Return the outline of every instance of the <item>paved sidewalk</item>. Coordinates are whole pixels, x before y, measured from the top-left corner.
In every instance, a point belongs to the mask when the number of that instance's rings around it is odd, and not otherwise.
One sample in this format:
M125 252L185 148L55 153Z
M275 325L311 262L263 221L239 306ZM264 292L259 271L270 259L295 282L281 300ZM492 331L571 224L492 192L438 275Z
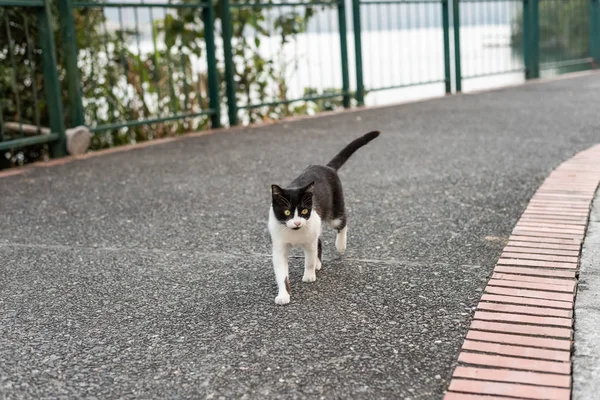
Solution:
M70 397L127 398L341 398L440 399L446 389L473 312L509 234L533 193L554 167L577 152L599 142L600 74L571 79L346 114L182 140L0 178L0 398ZM324 264L314 284L302 283L302 259L291 261L292 302L288 307L277 306L266 224L270 183L287 183L308 163L324 163L352 139L374 128L383 134L353 156L341 171L349 208L348 252L340 260L335 253L333 232L325 232Z

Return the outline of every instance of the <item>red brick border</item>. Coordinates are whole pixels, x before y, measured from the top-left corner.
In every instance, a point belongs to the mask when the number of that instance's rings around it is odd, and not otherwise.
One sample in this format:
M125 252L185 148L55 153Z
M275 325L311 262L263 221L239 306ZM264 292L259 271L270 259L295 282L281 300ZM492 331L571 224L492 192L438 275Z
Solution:
M573 334L573 307L575 299L580 248L584 237L592 201L600 180L600 144L576 155L556 168L536 192L514 229L499 259L480 301L458 358L459 365L455 369L444 400L544 399L569 400L571 395L571 349Z

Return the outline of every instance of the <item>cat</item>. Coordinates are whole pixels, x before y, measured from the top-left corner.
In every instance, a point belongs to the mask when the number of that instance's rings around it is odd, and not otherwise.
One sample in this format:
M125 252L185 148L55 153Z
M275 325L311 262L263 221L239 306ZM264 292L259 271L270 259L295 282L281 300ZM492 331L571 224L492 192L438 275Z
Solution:
M342 186L337 172L355 151L379 136L380 131L372 131L351 142L326 165L310 165L285 188L271 184L272 203L269 212L268 228L271 238L273 249L272 258L278 291L275 301L276 304L282 305L290 303L290 291L288 269L288 258L291 247L304 248L305 258L304 282L314 282L316 278L316 271L321 269L322 255L321 225L323 221L337 231L335 244L338 251L343 254L346 248L348 226Z

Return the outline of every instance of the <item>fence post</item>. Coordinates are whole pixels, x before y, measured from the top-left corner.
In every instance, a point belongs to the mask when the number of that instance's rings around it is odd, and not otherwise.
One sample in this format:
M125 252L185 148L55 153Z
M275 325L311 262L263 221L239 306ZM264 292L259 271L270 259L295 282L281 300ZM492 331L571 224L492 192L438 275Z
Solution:
M343 103L344 108L350 108L349 78L348 65L347 32L346 19L346 9L345 0L338 0L338 19L340 38L342 77Z
M523 29L524 53L524 58L526 70L526 79L532 79L539 78L540 74L539 32L539 0L524 0Z
M530 79L531 69L531 62L530 57L531 55L529 50L530 42L530 0L523 0L522 5L523 5L522 12L522 25L523 23L522 32L522 43L523 59L525 70L525 80Z
M353 16L354 41L355 47L356 73L356 99L359 106L364 106L364 86L363 79L362 56L361 23L360 0L352 0Z
M445 86L445 90L446 94L450 94L452 90L451 89L451 79L450 56L450 49L449 26L449 0L442 0L443 39L444 45L444 68Z
M589 50L590 56L593 60L594 66L600 63L600 53L599 55L600 45L598 36L600 32L600 27L598 26L600 22L600 13L599 15L600 5L599 0L591 0L590 4L589 33Z
M69 114L71 127L85 125L82 101L81 85L77 63L78 55L74 23L73 12L70 0L58 0L58 7L60 26L62 35L64 56L65 58L66 82L67 86Z
M453 0L453 27L454 41L455 63L455 80L456 92L462 92L462 83L461 60L460 35L460 9L459 0Z
M49 117L50 128L53 133L57 133L59 137L57 141L51 143L50 148L52 157L60 157L66 155L66 144L65 129L63 117L62 101L61 90L59 81L57 61L55 51L54 34L52 25L50 0L43 0L44 6L39 8L37 13L39 26L40 47L42 52L42 64Z
M208 1L204 4L203 11L203 16L205 32L205 39L207 55L207 73L208 83L209 105L213 112L211 116L211 128L217 128L221 126L220 115L220 109L219 88L216 55L214 32L214 8L212 1Z
M236 86L234 78L234 74L235 68L233 60L232 42L232 22L230 4L229 0L221 0L221 10L222 32L224 55L225 69L226 91L228 110L228 117L230 126L234 126L238 124L238 113L236 97Z

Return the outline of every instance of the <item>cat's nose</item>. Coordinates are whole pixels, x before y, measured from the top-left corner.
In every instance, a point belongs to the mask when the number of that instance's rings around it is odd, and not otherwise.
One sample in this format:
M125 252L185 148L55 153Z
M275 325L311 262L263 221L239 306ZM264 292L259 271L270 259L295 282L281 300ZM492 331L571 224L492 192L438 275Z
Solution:
M301 221L294 221L294 223L296 226L300 226L301 225Z

